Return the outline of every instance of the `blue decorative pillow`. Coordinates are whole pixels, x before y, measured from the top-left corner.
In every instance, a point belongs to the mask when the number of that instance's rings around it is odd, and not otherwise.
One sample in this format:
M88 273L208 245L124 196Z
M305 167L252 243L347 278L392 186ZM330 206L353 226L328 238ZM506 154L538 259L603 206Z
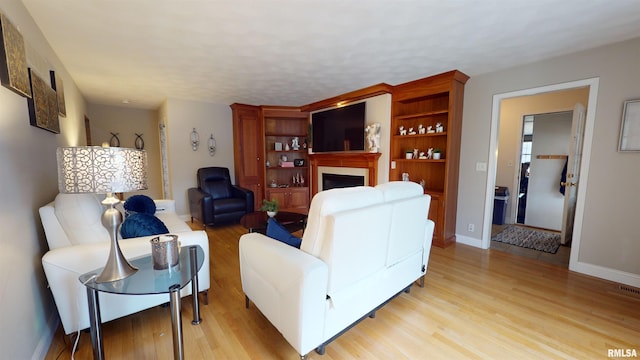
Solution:
M156 211L156 205L154 201L150 197L143 195L135 195L130 197L125 201L124 206L127 216L136 213L140 213L153 215Z
M164 234L169 233L169 231L164 223L159 219L153 215L142 213L135 213L127 217L121 226L120 232L123 239L145 236Z
M285 228L273 218L270 217L268 220L266 234L267 236L285 243L296 248L300 248L301 243L301 239L293 235Z

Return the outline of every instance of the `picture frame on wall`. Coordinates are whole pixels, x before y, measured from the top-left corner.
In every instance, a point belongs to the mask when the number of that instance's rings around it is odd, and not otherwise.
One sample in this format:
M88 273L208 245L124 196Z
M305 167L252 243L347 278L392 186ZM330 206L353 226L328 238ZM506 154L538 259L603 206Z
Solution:
M630 100L624 102L622 118L618 151L623 152L640 152L640 99Z
M66 117L66 109L64 95L64 91L62 79L56 75L55 71L51 70L50 73L51 86L56 93L57 100L58 106L58 112L60 116Z
M32 97L28 101L29 116L31 125L58 134L60 133L57 98L55 90L35 72L30 67L28 71L31 87Z
M6 17L3 13L0 13L0 84L17 93L27 98L31 98L31 88L28 74L24 39L18 30Z

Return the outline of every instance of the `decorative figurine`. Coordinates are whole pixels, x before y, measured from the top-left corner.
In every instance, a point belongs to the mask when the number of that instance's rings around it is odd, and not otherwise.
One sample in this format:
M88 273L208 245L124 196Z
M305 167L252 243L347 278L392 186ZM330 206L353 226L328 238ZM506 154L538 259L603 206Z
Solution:
M417 158L422 159L427 159L427 155L426 157L425 152L420 152L419 157Z
M425 132L430 133L435 133L435 131L434 131L432 126L430 124L427 128L427 131Z
M439 121L436 125L436 129L435 129L437 133L440 133L444 131L444 129L442 123L439 123Z
M433 148L429 148L427 152L427 159L432 159L433 157Z
M413 152L413 159L418 159L418 154L419 150L418 149L414 149Z
M365 129L365 131L368 143L369 153L378 153L380 146L380 123L369 124Z
M294 137L292 140L292 144L291 146L293 150L299 150L300 146L299 145L299 139L298 137Z
M403 127L405 126L400 126L399 129L399 134L402 135L407 135L407 130Z
M288 143L286 143L285 146L285 151L290 151L290 147Z
M425 134L426 129L424 128L422 124L419 124L418 127L418 134Z
M411 128L409 128L408 134L411 135L415 135L416 133L416 132L412 126Z

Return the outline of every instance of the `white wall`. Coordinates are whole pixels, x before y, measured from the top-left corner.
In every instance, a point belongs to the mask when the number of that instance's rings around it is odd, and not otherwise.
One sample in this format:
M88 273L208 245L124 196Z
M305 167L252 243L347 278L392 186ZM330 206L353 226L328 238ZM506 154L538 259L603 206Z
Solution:
M584 156L589 158L588 183L582 181L586 194L585 198L577 200L584 202L583 222L577 248L571 249L578 261L573 268L578 271L640 287L640 263L636 258L640 251L636 227L637 217L637 207L640 202L640 194L637 190L637 180L640 173L640 153L618 153L617 148L623 100L640 98L640 92L637 86L640 81L637 60L640 56L640 38L628 41L497 72L471 77L465 88L457 228L456 232L459 237L479 243L483 232L484 204L489 173L475 171L475 162L487 162L489 158L489 147L493 96L518 90L598 77L599 88L591 148ZM476 231L470 234L465 228L468 223L476 223Z
M0 242L0 338L1 359L42 359L47 351L58 321L56 309L46 283L41 264L41 257L48 249L38 213L39 207L54 199L57 192L56 148L60 146L84 144L84 120L85 104L73 81L20 1L16 0L5 0L0 5L0 9L19 30L23 36L28 48L27 62L36 68L40 74L48 74L49 70L54 70L63 79L67 117L60 117L61 134L57 135L30 125L26 98L20 96L4 87L0 87L0 169L2 176L0 191L0 228L3 232Z
M381 149L379 150L381 154L380 158L378 160L378 184L389 182L390 146L390 141L391 131L390 127L391 121L391 94L384 94L370 98L366 100L366 124L379 123L381 124L381 129L380 133L381 137L380 143Z
M528 189L527 204L525 216L525 225L560 231L562 226L562 218L564 203L564 197L559 191L561 175L566 160L560 159L546 159L536 157L540 155L568 155L572 121L572 112L562 112L564 113L542 114L534 116L532 153Z
M125 198L135 194L143 194L155 199L162 198L162 191L160 163L160 150L158 126L158 112L153 110L109 106L89 103L87 109L93 145L100 145L104 142L109 142L113 133L117 134L120 141L120 146L126 148L135 148L136 134L141 134L144 142L144 149L147 153L148 167L147 165L148 189L125 194Z
M188 188L195 187L197 183L196 176L197 169L203 167L216 166L229 168L231 178L234 179L233 129L231 109L228 104L216 104L174 99L168 99L159 111L160 121L166 124L167 132L169 175L170 173L170 193L166 197L175 199L177 213L186 220L190 218L188 205L187 192ZM197 151L192 150L190 142L190 135L193 128L199 133L200 145ZM217 151L213 157L209 155L207 143L212 132L217 143Z

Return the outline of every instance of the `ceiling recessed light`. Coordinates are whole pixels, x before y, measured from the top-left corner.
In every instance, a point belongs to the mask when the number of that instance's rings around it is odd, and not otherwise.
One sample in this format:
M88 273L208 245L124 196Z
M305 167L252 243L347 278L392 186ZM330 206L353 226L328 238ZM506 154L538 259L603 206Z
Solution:
M129 100L127 99L123 99L122 102L124 104L129 104Z

